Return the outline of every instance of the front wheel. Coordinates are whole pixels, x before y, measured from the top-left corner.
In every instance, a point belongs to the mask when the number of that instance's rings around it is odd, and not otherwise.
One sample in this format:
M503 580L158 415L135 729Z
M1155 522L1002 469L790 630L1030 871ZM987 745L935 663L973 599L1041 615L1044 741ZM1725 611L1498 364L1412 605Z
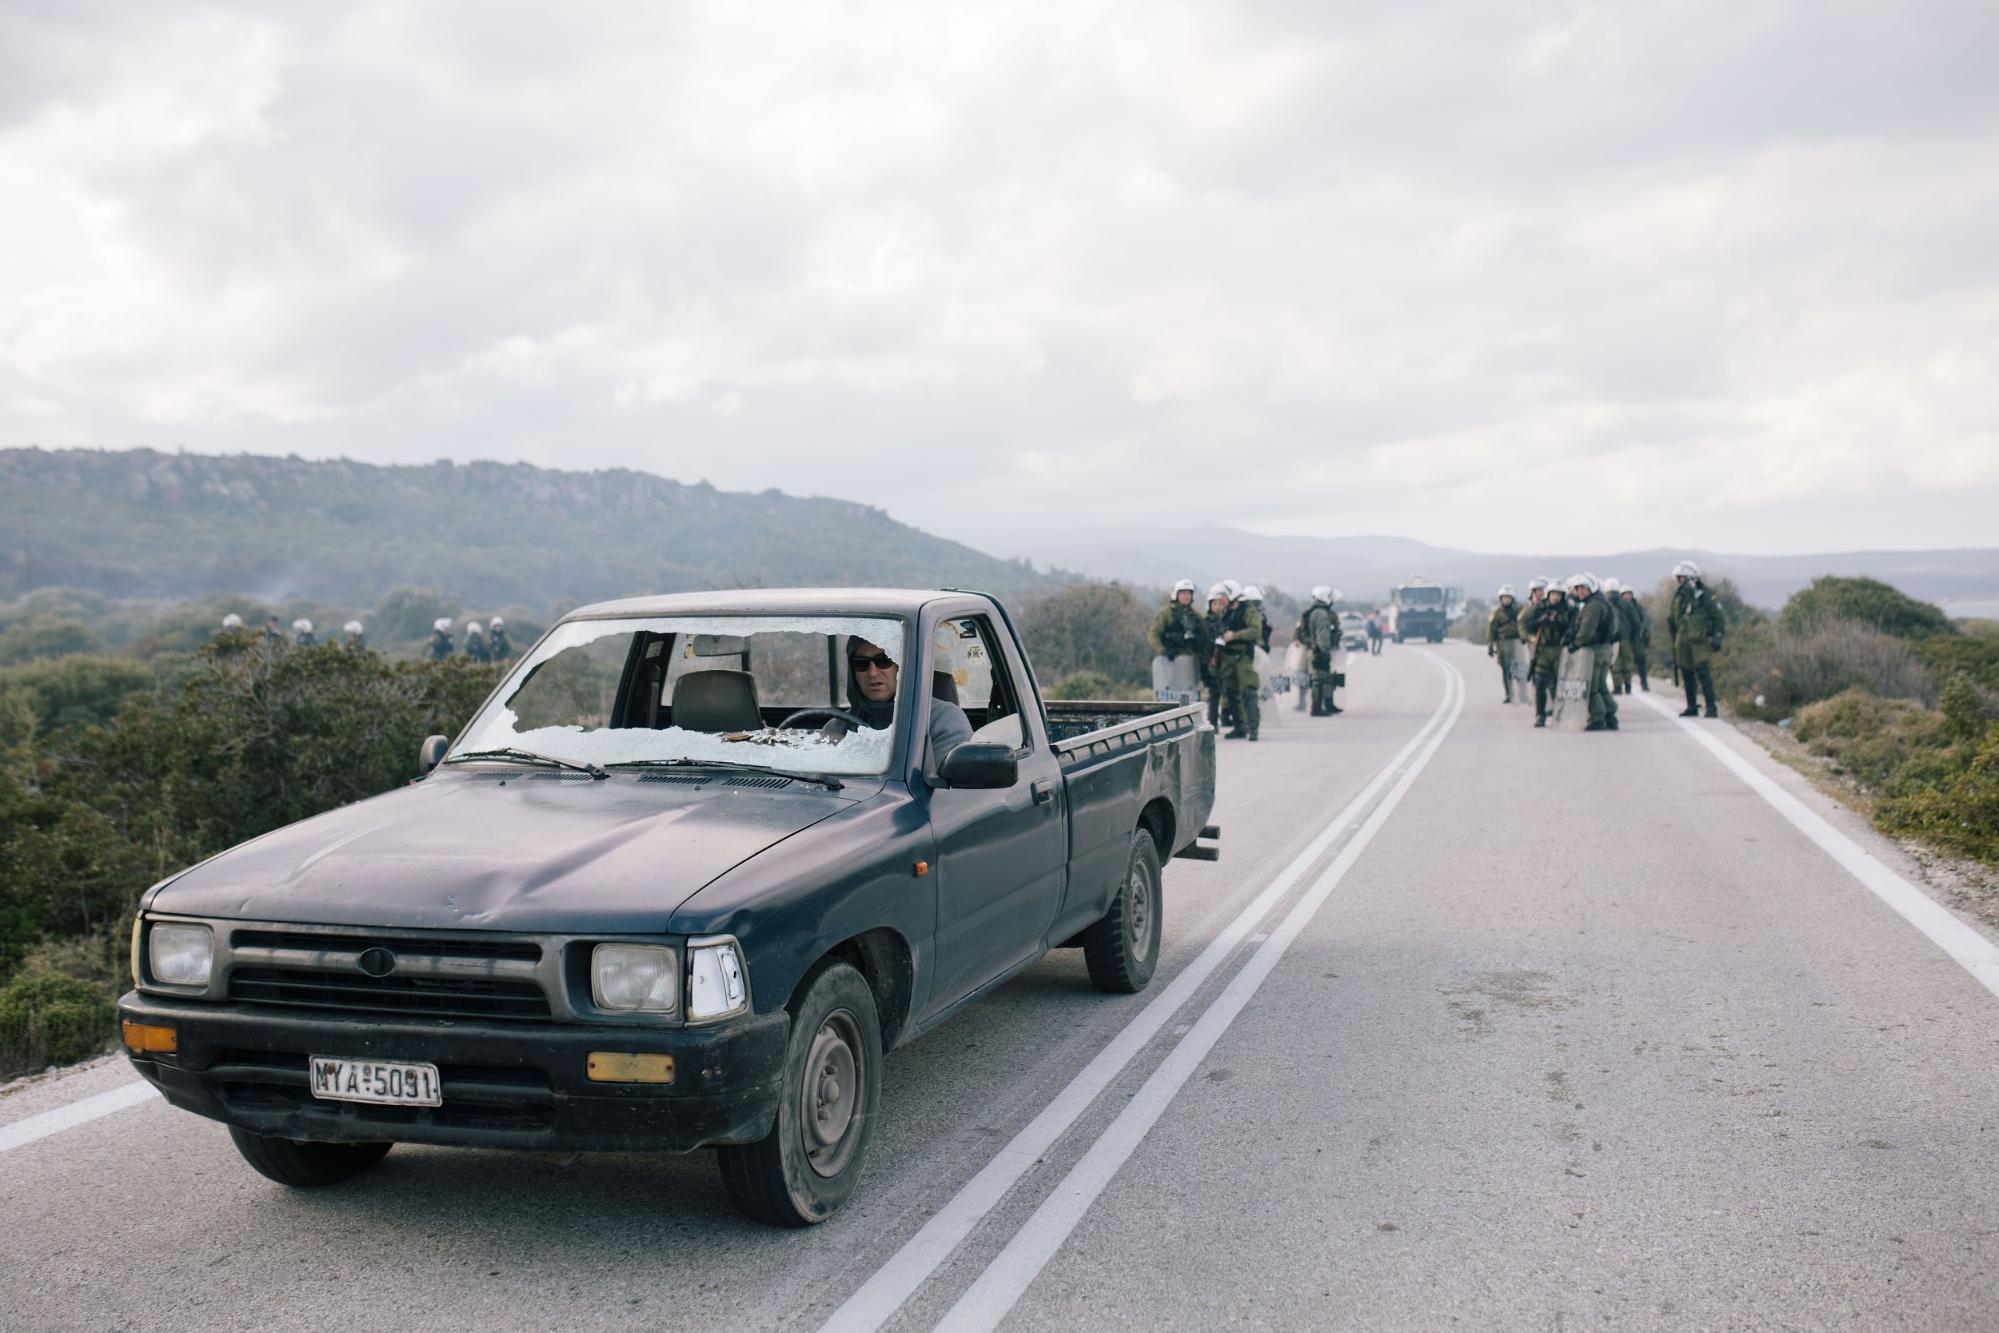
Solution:
M1082 935L1089 977L1096 988L1109 993L1135 993L1145 988L1155 970L1162 936L1161 870L1159 852L1149 832L1142 828L1133 835L1124 881L1105 916L1086 929Z
M753 1219L780 1226L801 1227L824 1221L842 1206L858 1184L878 1107L882 1052L878 1012L871 989L856 968L828 958L808 978L794 1012L778 1112L770 1133L757 1143L718 1147L718 1164L726 1190L739 1210Z
M292 1140L229 1126L229 1134L242 1157L261 1174L278 1183L297 1188L316 1188L344 1181L372 1167L387 1154L391 1143L326 1143Z

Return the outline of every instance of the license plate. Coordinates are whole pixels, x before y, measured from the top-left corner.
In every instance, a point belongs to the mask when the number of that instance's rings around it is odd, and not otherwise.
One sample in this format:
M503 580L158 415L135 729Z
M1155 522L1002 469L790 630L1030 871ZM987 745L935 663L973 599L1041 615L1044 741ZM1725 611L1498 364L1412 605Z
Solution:
M381 1104L435 1107L441 1105L441 1083L436 1066L425 1063L387 1062L311 1057L310 1089L315 1098Z

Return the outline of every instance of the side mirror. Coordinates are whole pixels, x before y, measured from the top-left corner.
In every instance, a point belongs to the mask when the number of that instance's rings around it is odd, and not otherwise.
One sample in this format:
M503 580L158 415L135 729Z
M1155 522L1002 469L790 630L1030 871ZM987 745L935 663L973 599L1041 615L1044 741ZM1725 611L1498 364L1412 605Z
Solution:
M939 780L945 787L961 789L1000 789L1014 786L1018 780L1018 765L1011 749L1002 744L967 741L954 747L945 757L939 769Z
M427 773L435 769L443 758L449 746L449 738L442 735L433 735L426 738L421 744L419 754L419 768L422 773Z

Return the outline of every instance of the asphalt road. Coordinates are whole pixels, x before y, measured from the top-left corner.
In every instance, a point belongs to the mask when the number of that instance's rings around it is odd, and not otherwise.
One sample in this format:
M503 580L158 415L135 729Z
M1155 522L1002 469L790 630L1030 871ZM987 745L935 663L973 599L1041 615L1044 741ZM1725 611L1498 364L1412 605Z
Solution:
M1858 878L1845 840L1912 882L1900 854L1718 721L1700 724L1741 766L1836 830L1816 840L1667 713L1628 699L1617 735L1537 733L1525 708L1500 706L1495 674L1476 649L1395 647L1353 664L1345 716L1317 721L1284 709L1257 744L1222 743L1223 861L1170 866L1162 970L1145 995L1111 999L1089 989L1079 954L1061 952L888 1062L883 1122L860 1194L840 1216L809 1233L775 1233L736 1218L706 1157L528 1156L401 1147L368 1176L319 1193L291 1193L251 1173L218 1127L151 1099L26 1142L36 1118L132 1082L113 1060L0 1096L0 1323L9 1328L893 1328L1999 1328L1999 952L1924 900L1899 912Z

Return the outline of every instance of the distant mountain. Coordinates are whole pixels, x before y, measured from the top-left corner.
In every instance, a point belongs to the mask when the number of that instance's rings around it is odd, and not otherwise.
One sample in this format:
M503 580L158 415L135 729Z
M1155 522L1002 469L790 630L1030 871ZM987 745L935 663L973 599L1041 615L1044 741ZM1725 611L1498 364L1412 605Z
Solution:
M1156 586L1187 576L1203 584L1223 576L1273 582L1294 594L1321 582L1333 584L1351 599L1379 599L1395 584L1417 572L1485 598L1501 583L1523 585L1537 573L1560 579L1583 568L1645 588L1668 576L1678 559L1691 558L1713 573L1729 575L1752 604L1775 608L1818 575L1872 575L1926 600L1973 604L1999 598L1999 548L1940 551L1862 551L1792 556L1749 556L1717 552L1655 549L1617 553L1508 555L1469 552L1396 537L1269 537L1221 527L1179 529L1156 540L1097 535L1074 538L1047 551L1047 558L1066 567Z
M1001 560L897 522L878 509L842 500L728 492L631 471L570 472L494 463L388 466L276 457L0 449L0 598L60 584L122 597L195 597L228 590L277 602L298 596L366 606L396 585L436 585L476 605L548 606L556 602L712 587L845 584L979 587L1012 594L1057 581L1021 561Z

